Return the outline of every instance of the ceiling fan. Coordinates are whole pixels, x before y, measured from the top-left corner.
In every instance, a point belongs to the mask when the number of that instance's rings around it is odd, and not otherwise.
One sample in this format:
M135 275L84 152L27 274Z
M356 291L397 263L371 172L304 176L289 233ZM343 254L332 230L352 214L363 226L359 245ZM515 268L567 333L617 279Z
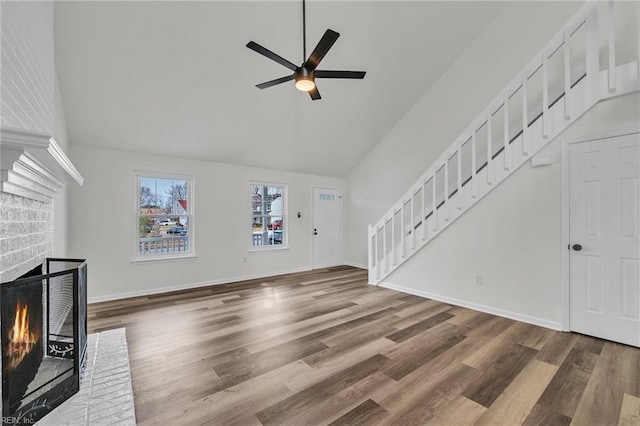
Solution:
M340 34L328 28L308 58L306 55L306 19L305 0L302 0L303 18L303 61L302 65L298 66L253 41L247 42L247 47L264 56L280 64L293 71L293 74L256 85L260 89L265 89L288 81L295 80L295 87L299 90L308 92L312 100L322 99L315 83L315 78L363 79L365 75L365 71L350 71L316 70L318 65L339 37Z

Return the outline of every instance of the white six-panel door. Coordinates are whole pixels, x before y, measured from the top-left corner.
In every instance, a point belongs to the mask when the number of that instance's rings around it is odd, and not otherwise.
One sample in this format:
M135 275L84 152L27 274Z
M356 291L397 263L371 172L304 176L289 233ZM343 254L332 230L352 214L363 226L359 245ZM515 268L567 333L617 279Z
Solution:
M570 328L574 331L640 347L640 241L639 237L640 207L640 134L636 134L573 144L570 147Z
M343 263L342 256L342 194L341 190L337 189L313 188L313 249L314 269L340 265Z

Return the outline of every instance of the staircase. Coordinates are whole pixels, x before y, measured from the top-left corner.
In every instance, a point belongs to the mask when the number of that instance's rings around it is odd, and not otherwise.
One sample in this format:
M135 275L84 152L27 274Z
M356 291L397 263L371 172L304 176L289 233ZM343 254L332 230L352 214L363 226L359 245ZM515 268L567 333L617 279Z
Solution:
M614 96L640 91L640 51L634 53L634 61L616 66L616 37L615 2L605 4L587 2L495 99L381 218L377 223L368 227L368 257L369 283L376 285L381 282L515 171L598 102ZM601 71L600 54L608 58L608 64ZM624 42L624 35L618 35L619 41Z

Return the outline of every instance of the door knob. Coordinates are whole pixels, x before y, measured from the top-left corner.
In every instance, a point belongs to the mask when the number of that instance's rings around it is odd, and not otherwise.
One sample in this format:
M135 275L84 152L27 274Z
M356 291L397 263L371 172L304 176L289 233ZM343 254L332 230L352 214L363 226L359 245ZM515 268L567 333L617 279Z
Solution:
M582 246L579 244L574 244L572 247L573 250L576 251L580 251L582 250Z

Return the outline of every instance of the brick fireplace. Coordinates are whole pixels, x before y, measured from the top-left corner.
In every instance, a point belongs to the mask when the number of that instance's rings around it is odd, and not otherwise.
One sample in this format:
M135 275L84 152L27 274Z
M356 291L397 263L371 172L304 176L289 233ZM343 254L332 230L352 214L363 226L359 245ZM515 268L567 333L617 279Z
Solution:
M13 280L43 263L46 257L51 257L53 249L53 203L31 199L12 194L0 192L0 282L5 282Z
M0 282L11 281L42 263L46 257L51 257L53 250L54 197L68 184L83 184L83 178L50 135L26 130L3 127L0 130Z

